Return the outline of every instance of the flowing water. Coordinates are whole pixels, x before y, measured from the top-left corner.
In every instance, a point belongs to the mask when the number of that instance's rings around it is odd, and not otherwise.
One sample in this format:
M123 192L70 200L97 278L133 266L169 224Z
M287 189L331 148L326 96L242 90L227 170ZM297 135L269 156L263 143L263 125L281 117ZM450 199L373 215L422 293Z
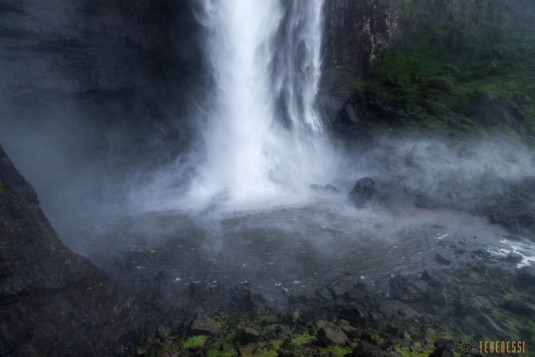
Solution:
M282 1L210 0L204 2L203 11L199 16L206 28L206 51L210 60L214 86L207 104L208 112L208 121L202 129L202 134L205 151L205 160L200 166L190 192L190 198L205 203L216 196L235 202L271 199L281 194L301 194L312 183L329 180L334 159L330 155L321 120L315 112L315 99L321 72L322 0L280 2Z

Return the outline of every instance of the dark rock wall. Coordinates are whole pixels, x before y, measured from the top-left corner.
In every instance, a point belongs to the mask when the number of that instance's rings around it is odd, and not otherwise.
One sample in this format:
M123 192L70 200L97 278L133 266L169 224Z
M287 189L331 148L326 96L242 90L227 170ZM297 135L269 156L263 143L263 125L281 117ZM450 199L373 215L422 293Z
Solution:
M437 47L445 51L463 51L484 41L496 42L528 38L535 30L535 2L528 0L521 0L514 2L499 0L367 0L360 1L342 0L325 1L325 28L324 63L326 68L341 67L362 74L369 70L380 54L381 50L395 46L411 45L415 43Z
M334 0L325 2L325 14L326 12L324 43L324 62L325 68L338 67L362 73L368 70L382 49L386 48L392 44L400 34L399 23L401 12L399 1L383 0L366 0L362 1L340 0Z
M0 146L0 354L14 356L42 356L46 355L63 356L101 356L106 354L105 349L126 333L132 326L134 314L125 297L89 261L74 254L63 245L39 207L37 196L32 188L18 172Z
M196 120L192 114L202 93L206 79L200 39L202 29L195 16L191 1L153 0L56 0L45 2L37 0L0 0L0 141L18 168L40 194L45 212L60 232L64 232L61 221L68 205L84 206L86 211L112 197L124 195L121 190L128 190L125 182L140 172L173 160L189 145ZM86 202L88 196L97 203Z
M158 140L157 135L179 135L184 128L185 108L201 82L202 64L198 25L187 1L178 2L166 0L152 1L121 1L55 0L52 4L29 0L19 1L1 0L0 5L0 44L3 54L0 59L0 71L3 77L0 87L0 99L10 112L9 119L3 117L0 122L6 130L19 128L21 120L36 125L44 120L59 126L59 129L69 129L68 121L89 122L95 137L109 146L117 145L116 136L108 135L111 130L135 137L141 152L147 148L140 146L139 140L147 146ZM69 117L53 121L56 116Z
M187 1L176 2L168 0L148 1L119 1L57 0L45 3L33 0L14 1L0 0L0 74L2 78L0 85L0 102L3 116L0 120L0 136L6 148L17 147L7 132L22 134L42 128L47 134L53 125L55 131L69 132L74 137L82 130L90 139L76 137L73 141L78 151L83 148L82 142L94 150L143 153L167 139L176 141L189 135L186 131L186 108L202 81L202 63L198 24Z

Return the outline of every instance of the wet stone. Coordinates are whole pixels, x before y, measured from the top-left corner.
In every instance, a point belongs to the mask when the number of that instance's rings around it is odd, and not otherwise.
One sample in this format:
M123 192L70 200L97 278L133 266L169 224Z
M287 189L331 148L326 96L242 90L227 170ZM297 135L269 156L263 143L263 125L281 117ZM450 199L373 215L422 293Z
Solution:
M366 287L360 280L359 276L351 275L344 275L335 278L328 286L329 291L336 297L340 297L352 295L356 297L365 295Z
M250 343L258 341L260 338L260 333L257 329L250 327L245 327L242 331L242 341L245 343Z
M400 355L394 353L382 350L380 347L376 346L364 341L360 341L358 345L353 351L351 356L354 357L396 357Z
M358 180L355 184L353 189L349 194L348 199L355 207L360 208L364 207L374 199L377 193L374 180L368 177L365 177Z
M342 319L338 321L338 325L347 336L352 337L356 337L357 335L357 329L350 324L347 320Z
M272 314L267 317L266 322L269 324L274 324L282 322L282 318L276 314Z
M507 255L506 260L508 262L514 264L520 263L521 262L523 258L522 255L521 255L517 253L511 252Z
M441 264L446 265L450 265L451 263L452 262L440 254L438 252L435 256L435 261L436 261Z
M215 322L206 315L201 313L197 315L197 316L191 323L190 327L190 331L195 334L205 334L216 335L222 332Z
M428 283L423 280L413 277L396 276L389 281L390 292L393 297L401 301L408 302L412 302L420 300L425 296L428 287Z
M360 335L360 340L374 344L376 342L370 333L366 332L362 332Z
M348 339L344 332L324 327L319 329L318 334L318 339L324 344L328 346L333 345L344 345L347 343Z
M517 285L523 288L533 288L535 285L535 267L529 266L525 266L527 267L523 267L517 271L516 276Z
M440 347L435 350L429 357L454 357L454 354L450 347L444 346L445 347Z
M521 315L526 315L530 316L535 313L535 305L534 305L520 301L505 301L499 306L502 308L516 314Z

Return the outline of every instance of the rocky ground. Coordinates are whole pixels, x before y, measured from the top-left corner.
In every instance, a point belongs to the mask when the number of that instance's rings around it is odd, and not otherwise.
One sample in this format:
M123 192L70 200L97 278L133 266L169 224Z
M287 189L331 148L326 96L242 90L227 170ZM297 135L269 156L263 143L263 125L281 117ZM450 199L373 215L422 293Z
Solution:
M479 225L475 216L466 216L466 221L437 209L415 209L409 214L431 216L430 221L417 220L393 233L385 228L409 220L403 214L399 220L376 221L385 236L392 234L396 240L369 240L364 232L350 231L349 236L358 235L359 239L351 240L331 229L348 224L340 217L341 207L326 219L334 226L300 226L304 235L296 236L287 223L325 213L300 207L293 212L287 209L280 215L252 213L231 217L220 224L232 234L223 235L226 246L219 250L205 249L213 243L199 228L191 228L175 214L155 215L156 224L140 216L133 219L138 224L114 223L104 237L109 243L124 246L124 242L109 242L116 228L136 244L121 254L95 260L122 284L142 308L147 325L116 349L117 355L173 356L428 356L436 351L441 356L479 355L479 341L526 341L528 353L534 341L535 272L526 257L532 256L532 243L526 238L495 225ZM164 232L159 241L143 242L135 232L155 224ZM308 239L322 241L322 233L336 237L318 250L329 250L325 255L309 252L302 256L302 249L312 250ZM373 216L358 219L361 211L353 210L350 218L356 227ZM274 221L286 230L284 234L276 230L262 231ZM237 221L248 227L254 221L253 231L234 225ZM473 230L453 228L470 224ZM206 220L201 224L210 230Z
M220 286L192 287L192 298L212 301L212 305L192 311L185 318L168 325L152 325L144 334L140 345L129 345L127 355L135 350L138 355L149 356L397 356L450 356L454 355L479 356L479 341L493 340L522 340L530 347L535 340L534 300L535 272L531 266L514 271L493 266L482 256L460 269L444 269L408 275L398 275L389 279L389 292L380 294L370 291L358 276L349 274L336 277L323 287L316 290L312 295L291 297L285 310L269 308L261 296L252 294L246 286L230 291ZM233 305L235 309L228 309L227 304ZM516 260L513 255L508 260Z

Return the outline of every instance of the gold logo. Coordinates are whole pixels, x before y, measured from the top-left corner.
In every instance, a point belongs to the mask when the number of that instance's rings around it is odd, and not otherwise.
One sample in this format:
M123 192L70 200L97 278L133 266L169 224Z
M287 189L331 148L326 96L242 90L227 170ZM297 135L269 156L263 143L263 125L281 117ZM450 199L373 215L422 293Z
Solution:
M474 341L470 340L465 340L467 341L460 341L458 345L460 352L469 352L473 351L476 347L476 343Z
M491 353L504 354L504 353L511 354L509 353L516 354L526 354L526 341L491 341L485 340L487 341L479 341L479 349L480 353L484 353L486 354Z

